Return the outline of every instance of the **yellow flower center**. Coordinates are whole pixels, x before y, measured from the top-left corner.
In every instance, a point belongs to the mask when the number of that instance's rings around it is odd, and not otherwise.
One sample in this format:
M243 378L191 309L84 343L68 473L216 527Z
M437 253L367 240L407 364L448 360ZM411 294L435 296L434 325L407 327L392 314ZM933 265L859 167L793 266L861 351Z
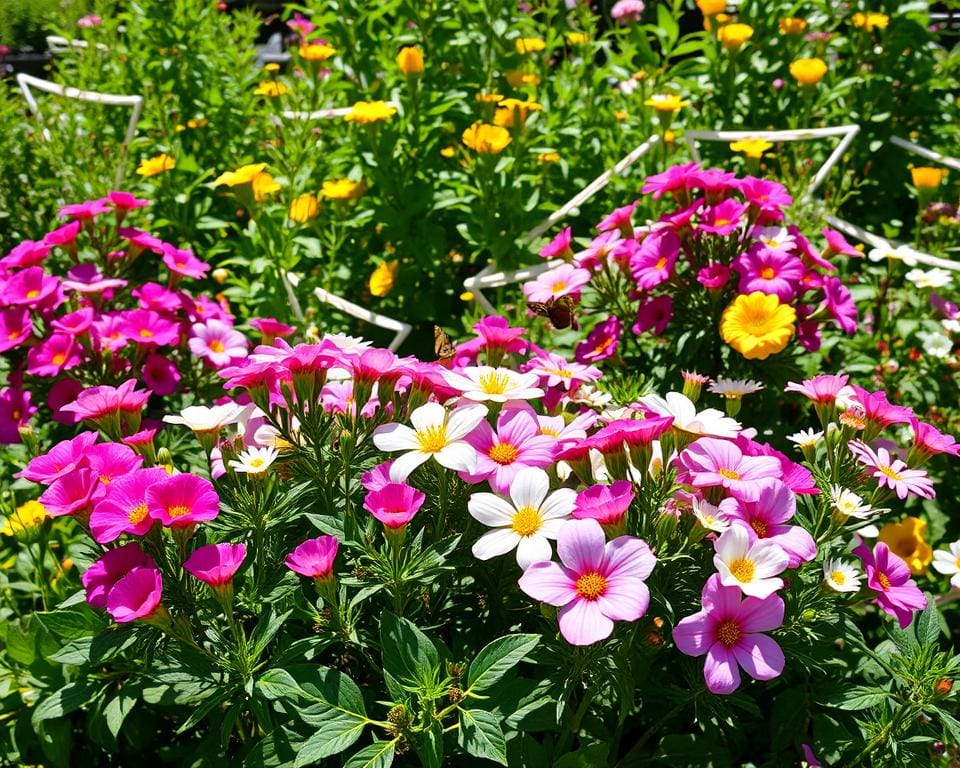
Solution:
M606 577L596 571L593 571L582 574L576 581L576 589L578 596L582 599L589 601L594 601L606 592L608 585L608 581Z
M745 583L752 581L755 573L755 567L753 562L746 558L740 558L729 564L729 569L733 576L739 581Z
M40 294L39 290L34 289L29 291L28 291L26 295L26 298L30 299L37 298Z
M901 475L888 466L878 466L877 469L882 473L896 482L902 481Z
M254 468L258 468L262 467L266 463L264 459L260 457L256 457L248 460L248 466Z
M750 525L759 538L766 538L768 533L768 527L765 521L757 519L750 520Z
M737 622L733 619L729 619L720 623L716 630L716 636L718 641L728 648L733 647L738 642L742 635L742 633Z
M719 474L725 478L732 480L740 480L740 474L733 470L727 469L719 469Z
M831 580L838 586L843 586L846 582L846 576L843 572L839 571L833 571L830 575Z
M420 446L420 450L425 453L434 453L438 452L446 446L447 442L445 425L435 425L416 432L416 436Z
M18 331L14 330L9 332L8 335L7 339L11 341L15 339L20 335Z
M52 361L54 365L62 365L65 361L66 357L63 353L59 353L52 356Z
M775 270L771 267L764 267L760 272L760 276L764 279L768 280L773 279L776 275Z
M511 526L512 530L520 536L525 537L529 536L537 532L542 525L543 520L538 509L528 506L524 506L517 510L512 519Z
M498 371L482 374L479 381L482 393L490 395L500 395L505 392L509 383L509 377L507 373Z
M888 576L883 573L879 573L877 579L882 589L887 590L891 588L891 583Z
M516 460L520 452L516 446L508 443L499 443L492 446L488 454L489 458L495 462L502 465L509 464Z
M540 434L558 438L560 433L559 431L549 427L541 427Z
M190 511L190 507L183 505L175 505L167 508L167 513L169 517L174 518L178 518L188 514Z
M154 333L148 329L141 329L139 332L139 336L142 338L152 338L154 335Z
M567 287L567 283L563 281L556 281L551 287L552 292L557 293L564 291Z
M224 347L223 343L219 340L215 339L209 343L208 347L212 352L220 353L224 351Z
M714 219L714 226L719 227L728 225L730 223L730 219L721 217Z
M663 270L668 260L664 257L662 257L655 263L655 270Z
M128 515L128 519L130 523L135 525L140 523L146 518L148 513L146 502L142 502L131 509Z
M615 340L611 336L601 341L593 350L593 354L600 354L604 352L612 346Z

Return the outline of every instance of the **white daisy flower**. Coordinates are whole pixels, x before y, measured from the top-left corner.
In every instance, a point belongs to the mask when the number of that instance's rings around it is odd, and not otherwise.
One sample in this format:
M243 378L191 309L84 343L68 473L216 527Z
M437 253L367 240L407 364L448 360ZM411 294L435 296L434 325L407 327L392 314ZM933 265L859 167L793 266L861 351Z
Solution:
M801 448L807 448L815 446L823 440L824 435L824 431L816 431L812 429L806 429L788 436L787 439Z
M719 507L699 498L694 498L692 502L692 510L694 515L702 527L708 530L720 533L724 532L730 527L730 523L725 517Z
M929 270L925 270L918 268L912 269L906 273L905 278L919 288L940 288L949 285L952 281L952 276L950 272L941 268L934 267Z
M881 262L888 259L892 259L902 261L907 267L914 267L917 262L912 249L908 246L900 246L896 248L874 248L869 251L867 255L868 259L873 262Z
M410 414L410 421L414 428L396 422L381 426L374 432L373 443L382 451L406 451L394 461L390 470L391 479L395 482L403 482L420 465L433 458L442 466L457 471L474 472L476 465L476 450L464 440L488 414L486 406L474 404L456 408L448 412L440 403L425 403Z
M717 540L715 545L716 551L713 561L721 577L721 583L725 586L738 586L745 595L764 599L783 587L783 580L777 576L786 569L790 559L779 545L767 540L758 539L751 544L749 535L744 525L732 524Z
M266 472L280 454L274 447L250 447L239 454L236 459L229 462L230 467L239 473L258 475Z
M933 357L940 359L945 359L951 356L953 347L953 343L951 339L944 334L937 332L927 333L918 331L917 335L921 342L925 353Z
M235 403L228 403L211 407L199 406L190 406L182 410L179 415L166 415L163 419L165 423L184 425L193 431L202 433L219 431L225 426L238 422L244 414L246 407Z
M555 540L561 527L571 516L576 503L576 490L561 488L551 493L549 476L541 469L528 467L518 471L510 489L510 501L491 493L472 494L468 501L468 510L471 516L493 529L482 536L473 545L472 552L479 560L488 560L516 549L516 559L521 568L525 569L533 563L550 560L553 554L550 539Z
M853 566L838 559L832 559L823 563L824 581L832 590L843 593L852 593L860 590L860 574Z
M707 387L709 392L721 395L728 399L738 399L746 395L755 393L763 389L763 384L750 380L742 380L728 379L721 377Z
M941 320L942 327L949 333L955 334L960 333L960 320L949 318L945 318Z
M870 505L865 503L862 497L850 490L835 484L830 487L831 502L836 512L846 518L851 517L863 520L868 520L876 514Z
M946 575L951 575L950 583L952 588L960 589L960 540L949 544L949 550L938 550L933 553L932 567L939 573Z
M511 400L527 400L542 397L545 392L537 386L540 377L534 373L521 373L505 368L495 368L488 366L470 366L456 371L442 371L443 377L450 386L460 391L464 398L480 402L488 401L501 403Z
M664 398L657 395L649 395L639 398L638 402L660 416L673 416L674 420L673 427L695 435L707 435L726 438L735 438L741 430L740 424L717 409L708 408L698 412L694 403L682 393L668 392Z

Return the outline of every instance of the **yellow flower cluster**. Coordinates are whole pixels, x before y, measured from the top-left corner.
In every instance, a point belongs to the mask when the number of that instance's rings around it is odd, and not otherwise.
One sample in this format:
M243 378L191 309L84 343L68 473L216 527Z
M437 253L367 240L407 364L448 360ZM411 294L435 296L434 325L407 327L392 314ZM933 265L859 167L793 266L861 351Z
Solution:
M395 283L399 265L397 260L384 262L377 266L370 276L368 285L371 295L378 297L385 297L392 289Z
M13 536L24 532L28 532L40 526L48 516L42 502L31 500L17 507L14 513L5 519L0 529L0 533L9 536Z
M521 38L516 39L515 44L516 52L520 54L527 54L539 52L545 49L546 45L545 41L541 38Z
M795 332L796 311L788 304L781 304L777 296L760 292L738 295L724 311L721 318L720 329L722 340L746 358L762 360L783 350Z
M939 187L947 174L945 170L937 167L912 167L910 169L912 184L919 189L930 189Z
M136 173L144 177L149 177L157 175L173 168L176 166L176 160L172 157L166 154L161 154L151 158L142 161L137 169Z
M773 144L767 140L755 138L750 138L732 142L729 146L732 151L744 154L748 158L758 159L762 157L763 153L772 148Z
M815 58L804 58L798 59L792 62L789 67L790 74L795 78L800 85L808 86L815 85L820 82L828 70L826 63L822 59L814 57Z
M319 210L319 202L317 197L309 193L298 196L291 204L289 210L289 218L293 221L299 223L303 223L316 216Z
M858 12L853 14L851 20L855 27L867 29L868 33L878 29L886 29L889 23L889 16L883 13L877 12Z
M717 32L718 39L725 48L729 51L736 51L749 40L751 39L754 33L754 29L750 25L734 22L720 27Z
M270 174L265 171L266 163L257 163L243 166L234 171L223 172L214 182L215 187L223 186L234 187L250 184L256 201L261 202L270 194L279 190L281 186Z
M927 529L927 522L918 518L909 516L896 523L887 523L880 531L878 540L888 546L891 551L905 562L914 576L924 574L933 558L932 548L925 540L924 536Z
M361 181L354 181L350 179L332 179L326 180L322 183L321 196L331 200L354 200L363 195L366 190L366 185Z
M345 121L360 124L371 124L387 120L394 115L398 111L392 106L388 105L385 101L380 100L369 102L356 102L348 113L344 117Z
M422 51L416 46L404 46L399 52L396 59L398 68L402 74L408 75L421 74L424 70L424 60Z
M281 82L273 80L261 81L254 92L257 95L272 97L280 96L289 92L289 88Z
M688 106L690 102L682 99L678 96L674 94L654 94L643 102L645 106L652 107L659 112L674 112L685 106Z
M808 24L806 20L794 17L788 17L779 20L778 24L779 32L784 35L796 36L801 35L806 31Z
M480 154L499 154L511 143L512 139L508 130L503 127L480 122L476 122L463 132L462 137L463 144L472 150Z
M326 44L310 43L304 43L299 48L299 53L300 57L307 61L318 62L326 61L337 53L336 49Z
M521 126L525 123L529 113L534 112L542 111L543 107L537 102L530 100L521 100L513 98L507 98L499 101L497 110L494 117L494 125L501 126L507 128L513 127L518 117Z

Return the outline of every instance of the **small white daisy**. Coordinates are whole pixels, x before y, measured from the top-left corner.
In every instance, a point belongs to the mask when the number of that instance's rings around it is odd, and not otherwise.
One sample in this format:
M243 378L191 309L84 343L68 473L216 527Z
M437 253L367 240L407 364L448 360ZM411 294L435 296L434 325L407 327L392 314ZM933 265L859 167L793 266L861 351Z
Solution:
M762 383L757 382L750 380L742 380L728 379L721 377L708 386L708 391L712 393L721 395L728 399L738 399L746 395L755 393L763 389Z
M807 429L788 436L787 439L794 443L801 448L812 447L820 443L823 439L824 435L824 431L816 431L812 429Z
M904 277L919 288L940 288L949 285L952 281L952 275L945 269L935 267L929 270L925 270L917 268L909 270Z
M953 343L947 335L937 332L928 333L920 332L917 335L921 341L923 349L926 354L939 359L945 359L951 356L953 347Z
M951 575L950 583L952 588L960 589L960 540L949 544L949 550L936 550L933 555L932 567L939 573L946 575Z
M725 586L737 586L747 596L764 599L783 587L784 581L778 576L788 567L789 557L780 546L769 540L757 539L751 543L749 534L745 525L733 524L716 541L713 562L719 573L721 583Z
M280 454L274 447L250 447L239 454L236 459L229 462L230 467L239 473L257 475L265 473Z
M850 490L836 484L831 486L830 490L831 502L836 512L845 517L852 517L863 520L868 520L875 514L870 505L865 503L862 497Z
M850 593L860 591L860 574L853 566L838 559L832 559L823 563L824 582L835 591L843 593Z
M729 528L730 524L726 519L719 507L715 506L704 500L696 498L692 502L692 510L694 515L697 519L701 526L708 530L721 533Z

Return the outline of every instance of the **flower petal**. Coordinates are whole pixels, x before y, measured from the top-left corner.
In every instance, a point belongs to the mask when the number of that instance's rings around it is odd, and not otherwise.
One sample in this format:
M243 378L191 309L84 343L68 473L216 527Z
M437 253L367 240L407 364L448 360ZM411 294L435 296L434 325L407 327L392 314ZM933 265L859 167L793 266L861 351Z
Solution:
M483 535L473 544L472 551L475 557L480 560L487 560L505 554L518 545L520 538L512 529L496 528Z
M414 470L429 459L430 455L419 451L410 451L403 454L393 461L390 467L389 474L392 482L404 482Z
M521 568L525 570L534 563L551 560L553 552L550 543L544 536L537 534L533 534L525 537L521 537L517 549L517 561Z
M548 495L540 507L541 516L546 519L559 518L563 518L571 516L576 504L577 494L575 490L567 488L561 488Z
M510 491L511 498L518 509L522 507L531 507L535 509L539 509L549 490L549 478L546 472L540 469L527 467L517 473Z
M620 578L609 580L607 589L602 596L598 597L597 602L603 614L614 621L635 621L642 617L648 609L650 596L647 586L642 581Z
M674 641L678 649L683 653L690 656L700 656L705 654L714 641L711 622L707 611L700 611L681 620L674 628L672 633Z
M476 470L477 455L475 449L466 442L455 442L447 445L433 456L439 464L452 470L472 473Z
M446 409L438 403L428 402L414 410L410 415L410 421L415 431L422 431L432 427L443 425L447 417Z
M516 510L505 500L495 494L487 493L476 493L471 495L468 501L468 510L470 515L483 524L492 527L510 526Z
M391 423L378 428L373 437L373 441L376 447L382 451L388 452L415 449L419 449L420 445L415 432L406 425L395 423Z
M574 578L571 573L555 562L538 562L526 569L518 582L521 590L534 599L556 606L562 606L577 598Z
M750 597L746 598L740 605L737 616L738 625L744 633L766 632L778 628L783 622L785 606L783 601L778 595L772 595L765 599Z
M573 645L584 646L606 639L613 632L613 622L602 613L597 603L578 599L561 608L558 617L560 630L565 639Z
M724 647L721 643L717 642L708 650L704 668L704 676L708 689L715 694L730 694L740 686L741 678L738 664L734 655Z
M460 440L470 433L487 415L488 411L486 406L477 404L455 408L448 417L446 427L446 432L448 440Z
M771 638L760 634L744 635L732 649L737 661L749 675L755 679L764 681L772 679L778 676L782 673L785 663L784 655L779 645Z
M588 571L599 571L603 561L605 542L605 535L598 521L591 519L571 520L564 525L559 534L557 550L561 561L576 574L581 574Z
M621 536L605 545L603 564L603 572L610 578L616 577L621 578L628 577L632 579L646 579L652 571L657 561L646 542L641 539L630 536Z

